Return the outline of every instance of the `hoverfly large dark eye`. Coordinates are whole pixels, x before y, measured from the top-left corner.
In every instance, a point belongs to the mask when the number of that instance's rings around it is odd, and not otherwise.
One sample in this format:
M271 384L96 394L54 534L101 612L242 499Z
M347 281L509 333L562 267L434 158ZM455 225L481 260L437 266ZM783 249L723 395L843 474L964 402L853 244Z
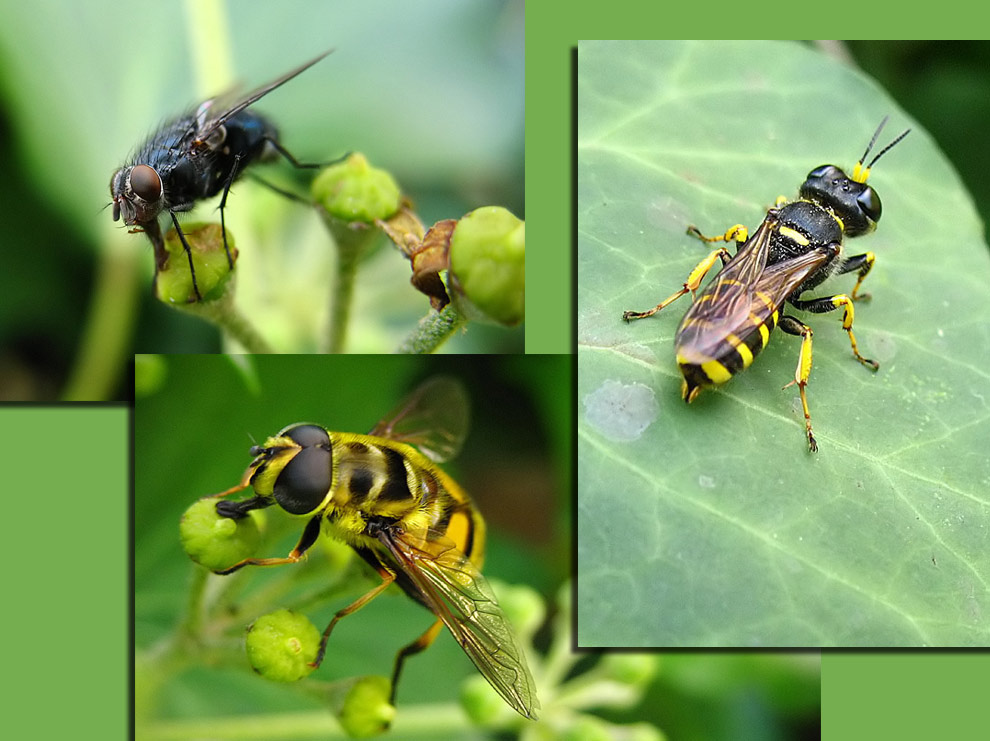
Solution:
M159 200L162 194L162 183L158 173L151 167L143 164L134 166L130 174L130 183L132 191L138 196L144 200L153 203Z
M873 188L868 186L857 198L857 202L861 210L865 216L875 223L879 221L882 211L882 205L879 196Z
M273 488L273 493L277 503L287 512L298 515L312 513L318 508L325 498L331 486L333 464L331 451L324 447L305 447L292 458L278 475Z
M325 429L316 425L304 424L287 427L281 434L290 438L303 447L322 446L326 447L330 445L329 435Z

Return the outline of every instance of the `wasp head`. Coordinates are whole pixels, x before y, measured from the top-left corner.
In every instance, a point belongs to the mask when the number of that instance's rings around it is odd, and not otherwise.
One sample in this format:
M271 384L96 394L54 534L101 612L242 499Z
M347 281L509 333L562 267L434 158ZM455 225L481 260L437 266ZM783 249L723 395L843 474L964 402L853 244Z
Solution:
M851 237L867 233L874 230L882 212L882 206L879 196L872 187L849 177L842 169L832 165L823 165L811 171L800 189L800 196L829 210L842 221L845 234Z
M149 165L139 164L118 169L111 178L110 189L113 202L113 221L123 218L124 223L128 225L143 224L155 219L164 207L164 193L161 178L156 170Z

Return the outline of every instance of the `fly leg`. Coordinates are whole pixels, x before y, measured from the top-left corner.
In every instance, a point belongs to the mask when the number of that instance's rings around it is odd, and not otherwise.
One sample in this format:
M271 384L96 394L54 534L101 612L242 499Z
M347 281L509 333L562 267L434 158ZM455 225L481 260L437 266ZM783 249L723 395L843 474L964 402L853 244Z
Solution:
M274 138L266 137L265 141L279 154L292 164L296 169L316 169L339 163L350 156L350 152L333 161L320 163L304 163L300 162ZM275 192L291 200L307 204L312 203L309 199L275 185L251 172L251 178Z
M170 210L169 213L172 219L176 232L185 251L188 259L192 284L197 301L202 301L202 296L197 285L193 263L192 251L179 224L178 220L174 212Z
M345 155L337 160L327 163L301 163L286 149L275 139L268 135L265 140L280 154L292 164L296 169L317 169L340 161L350 155Z
M233 262L228 244L225 226L224 211L226 202L230 188L238 173L239 167L239 163L242 158L241 154L235 155L233 164L223 190L223 194L219 205L219 209L221 218L221 224L224 246L229 268L233 269Z

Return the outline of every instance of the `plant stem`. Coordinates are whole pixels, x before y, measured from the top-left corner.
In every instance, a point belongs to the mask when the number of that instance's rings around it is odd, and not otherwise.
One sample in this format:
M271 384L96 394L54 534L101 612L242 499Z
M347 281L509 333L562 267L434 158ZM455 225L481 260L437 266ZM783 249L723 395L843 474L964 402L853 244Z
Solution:
M85 328L69 381L61 396L64 401L99 401L109 399L119 379L124 363L125 349L130 359L129 347L132 341L133 326L137 316L138 279L137 258L140 253L131 243L121 244L115 240L105 244L100 254L95 283Z
M355 279L358 263L365 249L379 234L378 230L370 228L355 229L341 223L331 217L325 218L337 244L337 262L334 286L331 294L330 321L326 346L323 352L340 353L344 348Z
M416 330L407 337L397 351L399 353L424 354L433 352L459 328L466 323L466 319L452 304L448 304L441 312L432 311L418 323Z

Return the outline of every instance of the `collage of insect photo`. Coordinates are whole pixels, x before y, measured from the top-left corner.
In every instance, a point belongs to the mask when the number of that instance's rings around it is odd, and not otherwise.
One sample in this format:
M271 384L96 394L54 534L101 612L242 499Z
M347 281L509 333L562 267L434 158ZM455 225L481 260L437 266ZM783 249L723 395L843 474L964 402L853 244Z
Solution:
M16 738L505 740L748 741L983 738L945 731L989 683L990 606L987 371L975 348L990 346L983 153L963 147L986 127L958 98L985 99L983 78L990 45L955 42L586 41L587 29L544 4L519 0L129 3L128 26L172 30L173 42L121 45L118 5L41 0L6 12L0 31L0 156L10 186L0 205L7 249L0 277L0 434L10 458L11 568L11 727ZM934 715L905 698L920 676L942 689ZM527 204L533 250L525 251Z

